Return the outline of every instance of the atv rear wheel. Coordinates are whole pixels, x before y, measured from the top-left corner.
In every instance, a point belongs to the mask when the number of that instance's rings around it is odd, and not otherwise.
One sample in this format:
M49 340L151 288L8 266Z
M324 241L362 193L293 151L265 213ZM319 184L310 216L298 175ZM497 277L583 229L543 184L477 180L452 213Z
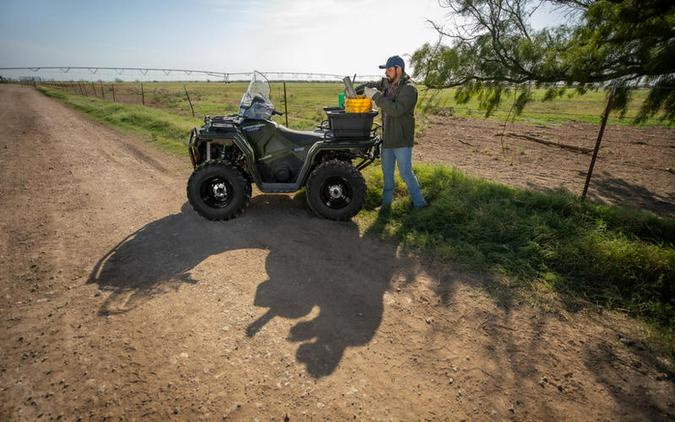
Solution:
M202 164L192 173L187 185L187 194L189 202L197 213L207 219L216 221L230 219L242 212L249 202L251 194L251 189L249 184L238 169L223 161L213 160Z
M359 212L363 206L365 200L366 188L365 180L361 174L351 163L337 160L331 160L318 165L312 172L308 179L306 196L309 207L318 215L331 220L348 220Z

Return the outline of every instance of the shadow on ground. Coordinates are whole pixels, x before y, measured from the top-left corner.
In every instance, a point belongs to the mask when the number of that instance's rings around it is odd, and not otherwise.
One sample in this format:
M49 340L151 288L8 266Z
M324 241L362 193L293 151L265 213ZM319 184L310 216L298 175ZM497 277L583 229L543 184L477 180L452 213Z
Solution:
M615 205L621 207L628 207L650 211L661 216L675 217L675 193L673 192L663 195L653 192L641 185L629 182L623 179L606 172L595 172L589 185L588 198L601 203ZM560 191L562 188L551 188L547 186L543 186L537 183L530 182L526 185L532 189L540 191L551 192ZM579 196L583 188L583 181L577 190L570 192L572 195ZM579 172L585 178L587 172ZM561 190L569 192L566 189Z
M491 397L485 402L496 409L503 405L503 391L520 400L515 402L516 409L553 419L571 403L581 401L591 385L583 386L571 379L559 381L567 396L560 402L560 390L540 387L536 382L554 370L547 362L559 360L561 355L547 342L550 315L538 311L525 325L512 318L515 306L510 295L496 302L500 307L495 310L463 306L465 315L454 315L457 322L443 323L443 319L455 312L457 277L401 255L395 243L378 241L376 229L371 236L360 236L354 223L336 223L317 218L308 213L300 200L281 196L258 195L244 215L229 222L213 223L200 218L185 204L180 212L150 223L123 240L96 264L89 281L110 294L99 310L100 315L124 313L137 308L154 296L180 288L184 283L199 283L190 273L193 268L210 256L241 248L268 250L265 266L267 279L257 286L252 305L266 309L246 327L242 326L240 336L255 337L275 318L297 320L284 336L288 342L297 343L296 360L304 365L310 377L319 378L331 375L339 365L347 348L365 345L371 341L382 324L385 292L394 286L401 287L416 280L420 272L432 278L437 296L436 305L430 303L415 307L439 316L438 329L452 334L443 348L470 350L476 363L487 363L492 370L483 370L484 381L464 385L467 397ZM655 401L637 389L626 396L617 394L618 404L628 415L649 419L664 409ZM612 364L613 357L608 355L567 362L577 366L585 364L587 371L595 375L598 383L608 386L625 385L607 366ZM436 371L445 370L432 349L422 352L424 364ZM467 339L456 337L477 323L476 314L483 320ZM417 336L419 342L429 341L425 333L407 333L401 337ZM381 213L374 227L383 225L387 217ZM430 326L430 335L434 337L441 333ZM637 405L626 397L638 398ZM479 282L485 288L485 280Z
M258 285L253 303L257 307L267 308L266 312L246 328L245 335L254 337L273 318L299 319L310 315L317 306L319 311L315 318L301 321L292 327L287 339L292 342L298 342L297 359L305 364L309 373L315 377L327 376L334 371L347 347L364 345L372 339L381 323L383 314L383 296L395 277L398 283L413 282L421 269L415 261L397 256L396 245L368 237L362 239L354 222L338 223L313 217L305 208L302 199L292 199L286 196L261 195L254 197L251 205L241 217L225 222L210 222L196 215L186 203L179 212L150 223L124 239L94 265L89 281L110 294L99 310L99 315L120 314L130 311L156 295L178 289L185 283L197 283L190 271L208 257L231 250L250 248L268 250L266 265L267 280ZM444 295L450 295L452 289L445 287Z
M651 211L659 215L668 216L675 216L675 193L672 192L666 195L659 195L642 186L631 183L619 177L614 177L610 174L605 172L601 172L594 176L591 182L593 187L594 192L590 195L591 198L623 206L630 205L642 209Z

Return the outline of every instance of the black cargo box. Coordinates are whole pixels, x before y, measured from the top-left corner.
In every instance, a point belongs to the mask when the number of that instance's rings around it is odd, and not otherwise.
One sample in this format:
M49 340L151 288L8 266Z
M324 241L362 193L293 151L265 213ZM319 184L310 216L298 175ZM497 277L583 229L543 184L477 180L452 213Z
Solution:
M365 113L347 113L343 108L324 108L328 118L328 127L336 139L370 139L374 117L378 114L377 110Z

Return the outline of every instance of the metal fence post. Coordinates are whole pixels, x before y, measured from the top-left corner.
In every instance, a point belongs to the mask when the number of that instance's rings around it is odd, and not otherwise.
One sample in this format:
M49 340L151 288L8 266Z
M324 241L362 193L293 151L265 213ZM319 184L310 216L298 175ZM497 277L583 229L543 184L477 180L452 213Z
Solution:
M195 114L193 106L187 90L185 85L184 84L184 88L187 99L191 109L193 119L195 116Z
M586 179L583 191L581 197L581 201L585 200L592 175L592 174L604 133L609 114L611 110L613 99L615 92L616 85L613 85L609 95L606 107L604 112L602 116L601 124L596 143L589 168Z

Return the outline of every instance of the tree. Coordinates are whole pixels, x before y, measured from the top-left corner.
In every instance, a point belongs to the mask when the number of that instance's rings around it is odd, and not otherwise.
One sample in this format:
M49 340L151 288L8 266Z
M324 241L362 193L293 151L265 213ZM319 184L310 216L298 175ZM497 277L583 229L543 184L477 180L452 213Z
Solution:
M670 0L439 0L440 5L453 11L450 16L461 22L448 32L440 23L431 22L440 36L437 45L425 44L412 55L413 75L430 88L458 87L456 98L463 103L478 93L488 115L499 105L505 93L515 88L514 109L518 114L532 97L531 86L547 86L546 99L551 99L573 86L580 94L590 88L614 86L615 91L614 108L624 113L632 90L639 86L647 86L650 90L636 120L643 121L661 111L661 118L672 122L675 118L675 3ZM534 31L529 23L530 16L545 2L552 3L568 18L569 24ZM450 45L442 44L445 39L451 39Z

